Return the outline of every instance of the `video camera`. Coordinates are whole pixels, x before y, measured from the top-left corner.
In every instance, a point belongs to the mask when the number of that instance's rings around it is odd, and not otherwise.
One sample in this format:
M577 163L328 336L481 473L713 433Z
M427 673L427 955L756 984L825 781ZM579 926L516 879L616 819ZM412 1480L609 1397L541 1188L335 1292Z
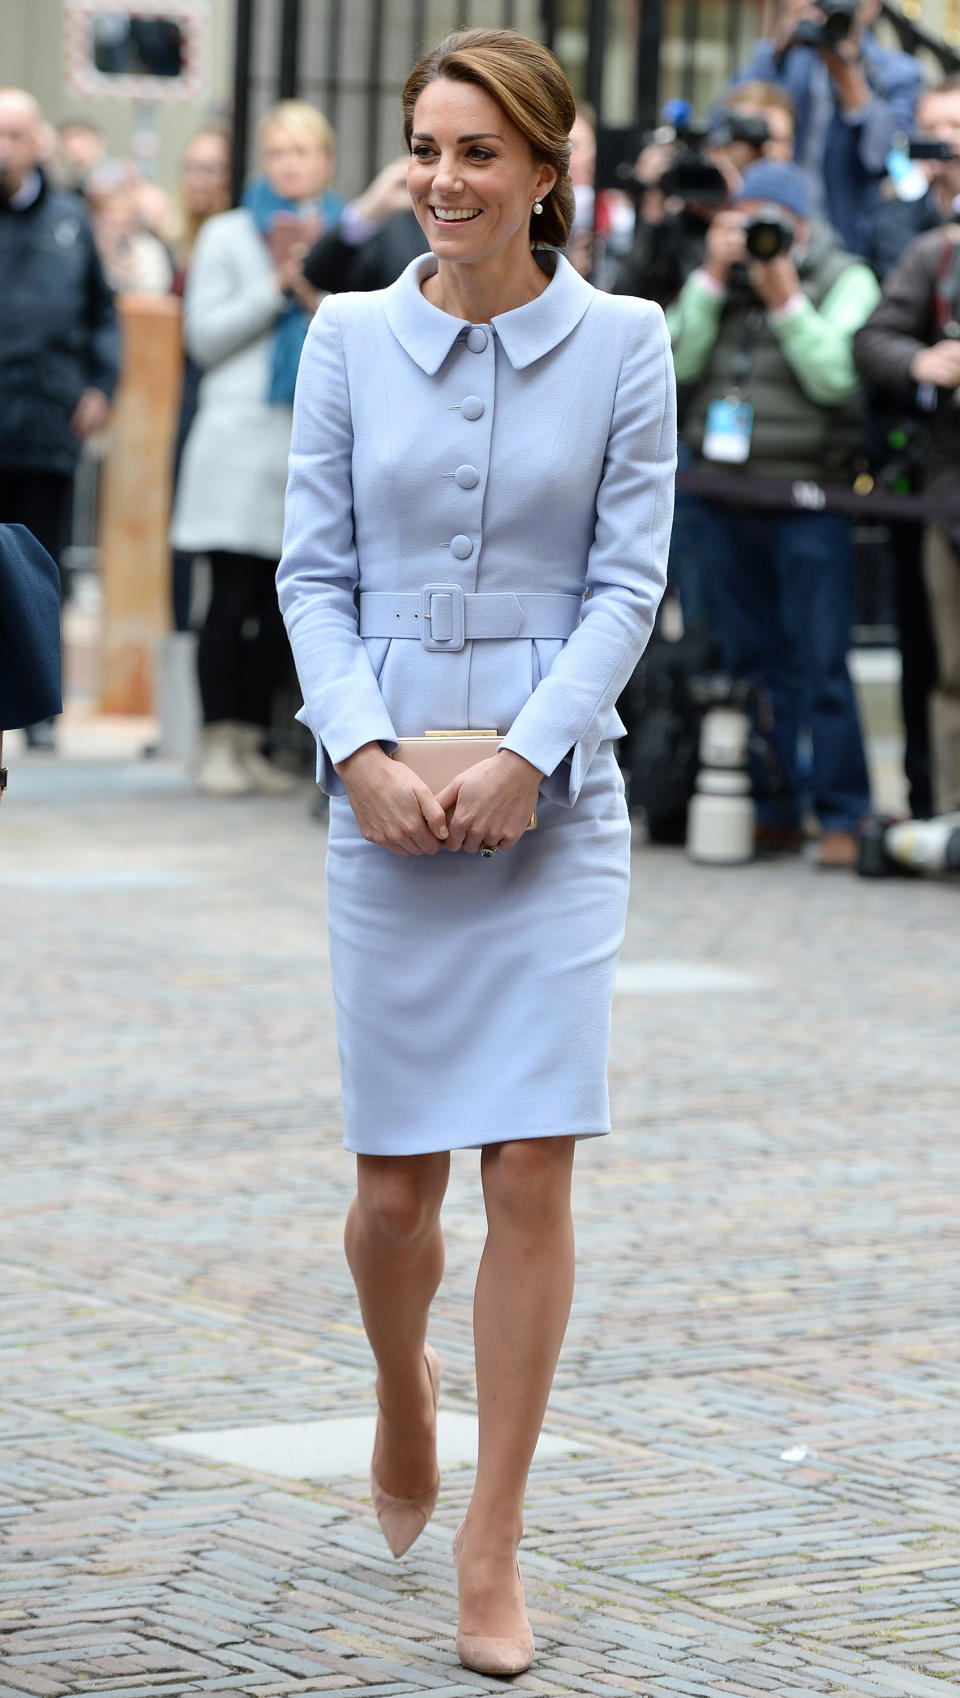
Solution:
M719 207L728 200L729 188L723 174L706 156L709 149L726 147L736 142L745 143L759 151L771 137L765 118L731 111L712 128L694 119L688 103L677 99L665 103L662 125L641 135L633 130L601 129L598 135L596 188L617 188L639 199L647 186L639 183L633 173L637 151L652 145L673 147L675 159L656 185L666 196L688 203Z
M707 150L727 147L736 142L745 143L759 151L770 138L769 126L762 116L746 115L731 111L712 128L692 120L675 125L673 135L677 148L676 160L661 179L659 186L665 195L706 205L720 205L728 199L729 185L720 170L706 158Z
M858 7L858 0L824 0L817 5L823 16L822 25L806 18L799 22L792 37L778 56L780 65L788 51L795 46L808 46L814 48L835 48L850 35L854 24Z

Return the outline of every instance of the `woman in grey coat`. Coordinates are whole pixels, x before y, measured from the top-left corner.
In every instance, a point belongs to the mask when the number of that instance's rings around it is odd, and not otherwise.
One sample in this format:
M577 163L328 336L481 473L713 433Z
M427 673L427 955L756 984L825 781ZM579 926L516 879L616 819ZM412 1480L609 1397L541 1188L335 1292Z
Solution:
M283 505L297 364L317 294L303 279L293 240L301 233L301 252L322 227L337 216L341 200L324 192L333 167L333 133L325 118L306 102L286 101L268 111L260 127L260 145L264 174L249 185L241 207L208 220L197 238L184 299L184 329L187 352L203 369L196 412L185 443L177 487L171 538L175 550L209 556L213 591L197 652L204 725L197 781L201 788L220 795L287 790L294 781L267 761L261 752L273 695L290 660L273 588L283 529Z
M444 1258L439 1218L452 1149L479 1146L488 1235L476 1285L475 1332L480 1443L476 1489L455 1543L460 1595L459 1656L470 1668L508 1675L528 1666L534 1652L516 1560L525 1486L569 1312L574 1258L570 1189L575 1140L609 1131L606 1072L611 995L627 900L631 833L612 742L621 731L614 704L646 643L662 591L671 518L675 433L671 353L660 308L595 292L562 257L574 210L568 167L573 96L552 55L514 32L477 30L450 37L411 74L404 94L411 200L433 248L385 291L325 300L308 336L298 382L279 592L332 810L326 880L347 1147L357 1153L358 1193L347 1220L346 1246L378 1372L379 1419L372 1466L373 1504L396 1555L422 1531L437 1499L435 1415L439 1370L425 1333ZM439 728L498 728L494 752L435 793L408 767L388 758L400 738Z

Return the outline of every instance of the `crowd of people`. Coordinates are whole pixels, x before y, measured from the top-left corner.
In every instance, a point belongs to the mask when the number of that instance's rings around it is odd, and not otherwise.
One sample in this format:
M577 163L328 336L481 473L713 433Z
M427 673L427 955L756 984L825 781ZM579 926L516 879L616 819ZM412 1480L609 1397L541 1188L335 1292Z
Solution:
M772 710L774 760L757 769L758 846L768 854L798 851L815 820L822 866L852 866L871 795L862 733L847 660L855 614L853 537L857 502L868 494L888 525L896 588L910 808L917 817L960 809L960 515L953 512L950 473L960 410L960 76L928 86L916 59L879 44L873 29L879 0L849 0L826 13L810 0L783 0L771 38L762 41L702 125L674 103L615 189L597 184L594 114L581 107L571 137L576 213L567 253L580 273L611 292L655 299L667 312L680 400L680 472L670 574L686 627L705 630L725 671L761 683ZM185 630L196 617L191 570L198 555L209 561L210 593L198 636L203 723L197 782L212 794L286 790L292 779L265 756L273 700L291 664L275 596L294 385L308 323L323 294L387 287L427 245L406 190L407 159L396 159L347 205L335 192L335 138L324 116L304 101L281 101L260 123L257 168L238 207L229 208L230 135L219 122L199 130L183 155L175 201L126 161L111 160L95 126L71 121L52 131L27 93L0 90L0 297L7 331L0 346L0 521L26 523L57 559L66 538L72 473L84 439L104 428L120 365L114 292L173 291L183 296L185 368L172 522L174 626Z

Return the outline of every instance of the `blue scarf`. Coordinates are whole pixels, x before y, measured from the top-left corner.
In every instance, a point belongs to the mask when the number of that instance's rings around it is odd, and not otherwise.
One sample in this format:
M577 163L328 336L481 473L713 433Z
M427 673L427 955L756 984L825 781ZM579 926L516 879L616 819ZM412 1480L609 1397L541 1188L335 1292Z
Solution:
M273 340L268 402L292 404L301 353L310 322L310 316L295 299L289 298L276 323ZM303 206L275 194L264 176L253 180L246 186L241 203L251 214L265 240L268 236L274 215L279 212L302 214ZM326 229L335 224L344 204L342 197L324 192L314 203Z

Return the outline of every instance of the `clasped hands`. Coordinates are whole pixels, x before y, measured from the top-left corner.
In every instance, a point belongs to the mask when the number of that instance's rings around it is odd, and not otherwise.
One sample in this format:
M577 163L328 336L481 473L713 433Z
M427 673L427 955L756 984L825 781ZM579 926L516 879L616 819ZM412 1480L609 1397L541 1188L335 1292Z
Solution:
M471 766L452 780L437 794L407 766L386 756L379 743L367 743L336 765L363 837L401 857L435 854L439 849L477 853L483 843L507 851L521 838L534 810L543 773L521 756L507 749Z

